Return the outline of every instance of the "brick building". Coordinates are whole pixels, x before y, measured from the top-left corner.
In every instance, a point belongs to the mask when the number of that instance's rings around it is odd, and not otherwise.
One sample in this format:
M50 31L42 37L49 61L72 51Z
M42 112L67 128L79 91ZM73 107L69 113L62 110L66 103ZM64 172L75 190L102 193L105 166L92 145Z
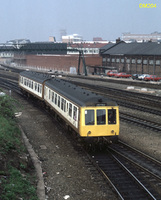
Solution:
M137 42L131 43L126 43L122 41L115 44L109 44L100 49L100 53L102 57L102 65L105 66L115 67L117 70L121 72L121 71L133 74L133 73L144 74L142 73L154 74L160 76L161 76L161 44L159 43L154 42L138 43Z
M25 61L26 61L25 65L30 66L41 68L44 68L50 70L56 70L60 71L69 72L71 67L75 67L75 68L77 72L79 56L78 54L74 55L26 55L25 57ZM102 58L98 55L86 55L84 56L87 69L88 73L92 73L90 66L100 66L102 62ZM83 66L82 61L80 67L80 72L83 73Z
M14 62L18 64L19 65L23 65L35 68L43 68L47 70L52 70L70 72L70 68L75 68L76 72L78 68L79 56L79 51L86 52L84 55L85 62L87 67L87 72L92 74L93 70L93 66L100 66L102 63L102 59L99 54L99 48L105 45L103 44L98 44L100 43L92 44L87 44L83 43L79 44L75 44L57 43L53 43L49 42L51 43L32 43L25 45L20 48L18 52L15 52ZM83 66L83 62L81 62L80 65L80 73L84 73Z

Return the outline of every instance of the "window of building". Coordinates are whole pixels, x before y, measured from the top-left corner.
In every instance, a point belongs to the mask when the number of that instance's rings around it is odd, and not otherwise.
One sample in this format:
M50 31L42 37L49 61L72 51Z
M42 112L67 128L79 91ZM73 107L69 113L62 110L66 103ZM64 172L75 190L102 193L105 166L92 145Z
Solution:
M130 63L130 59L126 59L126 63L130 64L128 63Z
M152 65L153 65L153 60L149 60L149 64Z
M136 60L134 59L132 59L132 63L135 64L136 62Z
M120 61L120 59L118 57L116 60L116 63L119 63Z
M156 60L156 65L160 65L161 64L160 60Z
M137 63L140 64L141 64L141 59L137 59Z
M148 63L147 59L144 59L143 61L143 65L144 63L145 65Z
M115 58L112 58L112 62L114 63L115 62Z
M124 58L122 58L121 61L121 63L124 63Z

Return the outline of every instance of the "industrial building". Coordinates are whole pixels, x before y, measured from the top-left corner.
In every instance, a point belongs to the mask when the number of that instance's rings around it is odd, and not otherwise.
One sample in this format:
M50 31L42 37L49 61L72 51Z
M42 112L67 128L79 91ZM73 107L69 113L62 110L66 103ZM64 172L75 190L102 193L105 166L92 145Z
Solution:
M131 42L129 41L133 42L135 41L136 42L146 42L150 41L155 42L161 41L161 33L157 32L153 32L155 33L147 34L140 34L124 33L122 35L122 40L126 42Z
M48 70L54 70L61 71L69 73L71 70L77 72L80 59L84 59L87 67L87 73L92 74L105 74L108 70L115 69L121 72L126 72L132 74L136 73L141 74L146 73L161 76L161 42L147 42L139 43L135 42L131 43L126 43L117 38L116 43L101 43L97 42L89 43L82 42L76 43L58 43L52 42L30 43L15 45L1 45L0 48L1 62L11 63L21 66L29 66L35 68L40 68ZM80 73L83 73L84 68L83 65L83 61L80 64Z
M136 43L138 42L130 43L126 43L122 41L119 42L115 44L108 44L100 49L100 54L102 58L102 66L107 67L107 66L111 67L115 67L118 71L126 72L132 74L136 73L141 74L145 73L158 75L161 76L161 44L158 42L152 42Z

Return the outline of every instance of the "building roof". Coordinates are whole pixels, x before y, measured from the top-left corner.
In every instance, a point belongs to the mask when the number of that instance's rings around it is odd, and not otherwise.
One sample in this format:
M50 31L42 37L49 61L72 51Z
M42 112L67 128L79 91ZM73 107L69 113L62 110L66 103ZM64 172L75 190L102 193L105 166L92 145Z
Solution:
M146 55L148 56L153 55L161 55L161 45L160 43L152 42L143 43L139 43L133 42L135 43L129 43L121 42L114 45L111 48L106 48L108 49L103 52L102 51L102 55L134 55ZM108 47L108 45L106 46Z
M84 42L80 43L74 43L68 44L68 47L77 48L100 48L106 45L104 44L106 43L101 43L97 42L89 43Z
M21 48L20 46L20 51L25 51L31 53L41 53L58 54L66 54L67 52L67 44L65 43L61 43L45 42L37 42L33 43L28 43L24 45Z
M117 44L114 43L109 43L105 45L100 48L100 53L103 53L109 49L110 49Z
M67 54L67 43L63 43L45 42L37 42L33 43L28 43L20 44L15 43L11 44L1 44L0 47L0 51L16 51L20 52L22 51L26 53L35 54L53 54Z

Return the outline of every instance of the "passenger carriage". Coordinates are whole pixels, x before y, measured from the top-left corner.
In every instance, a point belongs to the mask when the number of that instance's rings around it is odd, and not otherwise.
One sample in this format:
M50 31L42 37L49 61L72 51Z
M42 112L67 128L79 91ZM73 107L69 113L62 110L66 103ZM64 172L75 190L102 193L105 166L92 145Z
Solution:
M41 100L43 99L44 93L44 83L47 79L51 78L50 76L42 73L38 73L30 71L24 71L20 73L19 78L19 85L23 93L27 94L28 95L30 94L37 98L39 98Z
M85 138L92 139L98 141L99 139L106 138L108 141L113 140L117 140L119 133L119 110L118 105L114 102L104 97L84 89L61 79L51 77L46 75L40 74L33 72L20 72L20 78L19 83L21 88L32 95L42 100L64 120L68 126L72 128L80 137Z

